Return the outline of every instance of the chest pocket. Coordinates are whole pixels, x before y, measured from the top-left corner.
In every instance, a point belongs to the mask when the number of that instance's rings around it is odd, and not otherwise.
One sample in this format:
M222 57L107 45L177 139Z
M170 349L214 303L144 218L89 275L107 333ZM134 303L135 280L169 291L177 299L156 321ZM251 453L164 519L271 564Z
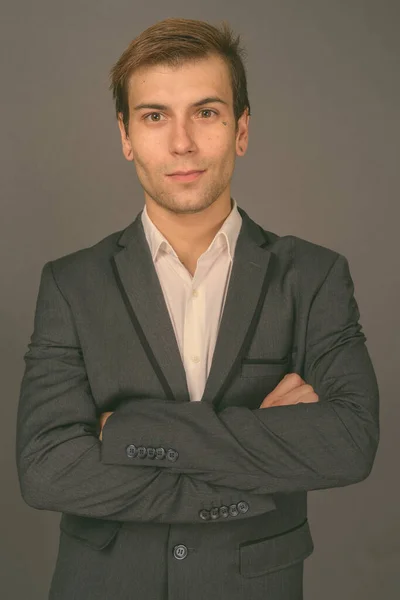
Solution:
M286 357L279 359L247 359L243 359L241 365L241 377L245 378L254 377L271 377L280 380L285 374L289 372L291 364L291 356L289 353Z

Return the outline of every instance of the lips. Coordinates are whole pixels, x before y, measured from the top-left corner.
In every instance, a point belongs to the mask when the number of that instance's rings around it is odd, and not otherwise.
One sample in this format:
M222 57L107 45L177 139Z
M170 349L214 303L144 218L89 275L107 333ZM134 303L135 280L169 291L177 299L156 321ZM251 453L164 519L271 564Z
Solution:
M190 171L179 171L169 174L170 176L175 175L190 175L194 173L203 172L200 170L192 170Z
M195 171L193 170L191 171L182 172L184 171L178 171L172 174L167 175L171 180L179 182L185 182L187 183L195 181L206 171Z

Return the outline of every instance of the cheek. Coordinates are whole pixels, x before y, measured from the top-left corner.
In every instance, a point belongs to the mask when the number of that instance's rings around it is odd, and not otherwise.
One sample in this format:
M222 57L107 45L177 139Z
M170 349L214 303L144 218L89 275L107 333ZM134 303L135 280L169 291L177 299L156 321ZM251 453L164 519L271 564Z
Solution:
M143 139L136 139L132 144L132 148L135 156L143 160L141 161L146 161L151 158L154 154L157 147L157 145L148 138L144 137Z
M204 149L207 154L213 156L217 159L219 159L224 162L230 161L235 154L235 142L234 138L227 138L227 136L216 134L208 134L204 140Z
M160 141L155 141L153 142L147 138L142 140L137 140L132 144L133 156L137 170L148 173L152 173L158 170L162 171L164 165L162 156L163 154Z

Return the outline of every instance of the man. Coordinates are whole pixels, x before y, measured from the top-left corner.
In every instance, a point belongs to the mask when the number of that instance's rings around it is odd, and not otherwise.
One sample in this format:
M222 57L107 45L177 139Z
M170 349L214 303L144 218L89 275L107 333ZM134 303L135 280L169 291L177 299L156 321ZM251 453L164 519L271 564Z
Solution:
M124 157L133 162L145 196L145 208L125 230L114 233L95 245L47 263L42 272L31 342L27 353L18 414L17 458L22 495L31 507L62 512L59 552L49 595L50 600L206 599L297 600L302 598L304 559L312 553L313 543L307 519L307 491L349 485L365 479L371 471L379 439L378 386L362 332L347 260L336 252L290 235L281 237L258 226L231 196L230 187L236 156L244 156L248 143L250 108L240 51L227 26L218 29L200 21L168 19L150 27L131 43L112 70L112 84Z

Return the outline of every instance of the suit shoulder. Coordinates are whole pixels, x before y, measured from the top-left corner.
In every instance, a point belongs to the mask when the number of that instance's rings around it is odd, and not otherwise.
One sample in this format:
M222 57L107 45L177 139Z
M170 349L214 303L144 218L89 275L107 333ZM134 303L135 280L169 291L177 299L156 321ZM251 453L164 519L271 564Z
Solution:
M80 275L85 276L89 273L93 273L99 270L104 270L105 266L110 264L110 258L118 250L118 241L124 231L124 229L112 233L92 245L67 254L49 261L56 279L64 279L75 278Z
M296 259L299 261L308 263L309 261L323 264L333 264L339 256L338 252L330 248L310 241L296 236L287 236L291 238L293 247L293 253Z
M326 275L339 256L345 257L338 252L330 248L310 241L294 235L279 235L265 230L265 232L269 240L269 244L268 248L278 256L284 256L292 262L292 266L300 273L304 272L308 274L313 273L320 276Z

